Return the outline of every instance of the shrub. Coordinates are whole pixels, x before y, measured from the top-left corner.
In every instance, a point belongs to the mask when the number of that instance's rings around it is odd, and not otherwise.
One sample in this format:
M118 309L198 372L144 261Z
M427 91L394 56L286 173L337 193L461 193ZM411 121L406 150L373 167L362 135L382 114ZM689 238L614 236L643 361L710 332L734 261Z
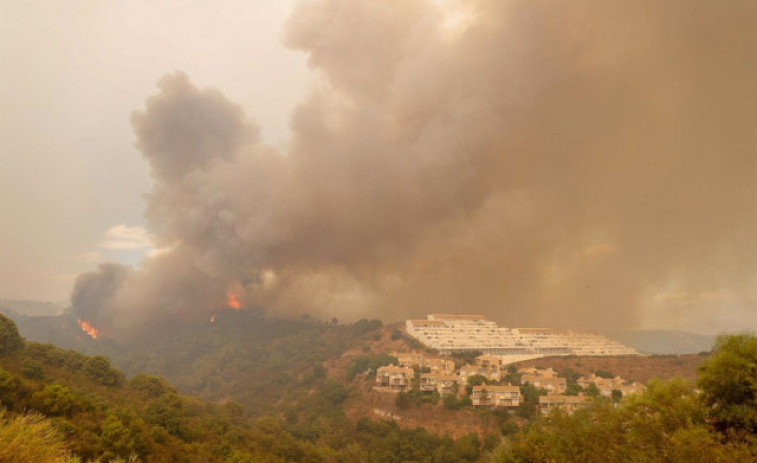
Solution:
M398 364L398 358L383 353L382 354L368 355L361 356L354 359L353 360L347 370L347 380L353 380L358 373L362 373L369 370L375 370L379 367L392 364Z
M65 415L69 415L78 408L78 402L73 392L67 387L58 384L46 385L41 391L34 393L32 397L32 403L35 409L47 415L56 416Z
M123 373L111 367L109 359L103 356L98 355L87 359L84 365L84 371L90 378L99 383L104 385L113 387L122 385L124 381Z
M177 391L164 379L156 376L140 373L133 377L129 383L129 387L140 392L148 397L153 398L159 397L167 393Z
M716 426L722 432L751 435L757 434L757 336L750 334L722 336L717 338L714 350L714 356L701 367L698 385L703 390L702 399L708 407L708 411Z
M42 363L34 359L30 358L26 358L22 363L21 372L24 376L30 379L37 380L43 380L45 376L44 369Z
M16 324L10 319L2 314L0 314L0 354L6 354L20 350L24 346L24 342L18 331Z

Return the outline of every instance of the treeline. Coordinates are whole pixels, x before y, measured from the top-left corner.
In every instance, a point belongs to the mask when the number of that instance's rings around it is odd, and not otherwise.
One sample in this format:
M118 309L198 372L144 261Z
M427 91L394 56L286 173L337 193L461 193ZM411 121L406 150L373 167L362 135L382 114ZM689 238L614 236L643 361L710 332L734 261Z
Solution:
M337 358L346 350L380 334L377 330L383 326L379 320L363 320L350 324L326 323L306 317L292 320L268 319L253 311L227 311L217 315L215 323L191 325L170 333L141 349L137 345L111 353L113 362L129 375L145 372L167 378L183 392L214 401L233 396L253 416L275 414L278 410L278 404L292 402L307 393L326 376L322 366L325 361Z

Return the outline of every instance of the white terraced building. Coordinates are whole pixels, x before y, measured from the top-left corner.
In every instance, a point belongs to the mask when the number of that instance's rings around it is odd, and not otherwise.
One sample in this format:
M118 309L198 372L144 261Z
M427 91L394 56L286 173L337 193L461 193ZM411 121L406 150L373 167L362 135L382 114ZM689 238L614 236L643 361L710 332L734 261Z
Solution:
M406 320L407 333L428 347L438 350L442 354L466 351L480 351L484 353L503 356L538 357L560 355L610 356L639 355L635 350L615 341L609 339L597 333L543 328L510 328L500 327L494 322L486 319L481 315L465 315L429 314L426 320Z

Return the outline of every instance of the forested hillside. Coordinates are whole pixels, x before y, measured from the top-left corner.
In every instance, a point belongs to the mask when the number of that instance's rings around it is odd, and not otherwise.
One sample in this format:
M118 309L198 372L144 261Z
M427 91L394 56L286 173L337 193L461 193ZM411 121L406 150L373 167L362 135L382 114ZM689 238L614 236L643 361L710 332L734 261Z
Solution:
M178 394L175 387L160 377L140 373L128 379L103 356L87 356L74 351L23 340L12 321L0 314L0 402L6 409L0 420L0 462L74 461L78 458L107 461L117 457L132 457L145 462L270 462L301 461L305 462L432 461L477 461L481 455L482 445L477 435L472 434L456 440L430 433L422 429L402 430L392 421L348 420L340 406L350 393L344 386L328 378L315 360L323 353L315 346L310 346L314 355L293 366L313 365L292 382L281 379L275 368L279 360L277 352L293 348L287 341L277 345L276 338L297 339L308 345L308 334L319 331L318 323L303 321L299 330L286 330L287 336L272 331L275 321L261 336L273 343L269 352L260 352L256 372L270 374L269 390L259 390L260 409L273 409L276 404L286 415L251 415L234 399L226 399L214 404L194 397ZM376 324L368 321L345 327L339 334L346 340L372 327ZM255 403L254 390L247 399ZM453 459L441 460L435 454Z

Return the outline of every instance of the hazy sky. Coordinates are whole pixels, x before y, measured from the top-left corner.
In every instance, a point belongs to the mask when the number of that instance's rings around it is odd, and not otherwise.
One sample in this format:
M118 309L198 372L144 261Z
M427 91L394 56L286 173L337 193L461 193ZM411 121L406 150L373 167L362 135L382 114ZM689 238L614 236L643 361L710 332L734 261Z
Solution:
M323 316L401 318L435 312L481 312L508 326L530 325L589 328L663 328L710 332L757 328L757 27L757 4L747 0L617 0L540 1L536 0L406 0L108 1L0 0L0 297L60 301L75 295L78 313L114 331L136 330L151 317L202 319L232 289L246 303L289 315L313 310Z
M137 263L141 250L121 251L106 248L130 247L128 243L104 242L108 229L119 226L136 227L143 226L144 195L150 188L148 167L136 149L130 114L143 106L162 75L178 70L188 73L197 85L218 87L256 119L265 141L279 147L289 138L289 118L292 107L308 93L309 79L304 54L285 49L281 42L282 24L295 1L286 0L210 2L198 0L112 2L96 0L65 2L53 0L0 0L0 234L0 296L55 301L68 299L75 276L103 260ZM123 227L110 231L123 237Z

